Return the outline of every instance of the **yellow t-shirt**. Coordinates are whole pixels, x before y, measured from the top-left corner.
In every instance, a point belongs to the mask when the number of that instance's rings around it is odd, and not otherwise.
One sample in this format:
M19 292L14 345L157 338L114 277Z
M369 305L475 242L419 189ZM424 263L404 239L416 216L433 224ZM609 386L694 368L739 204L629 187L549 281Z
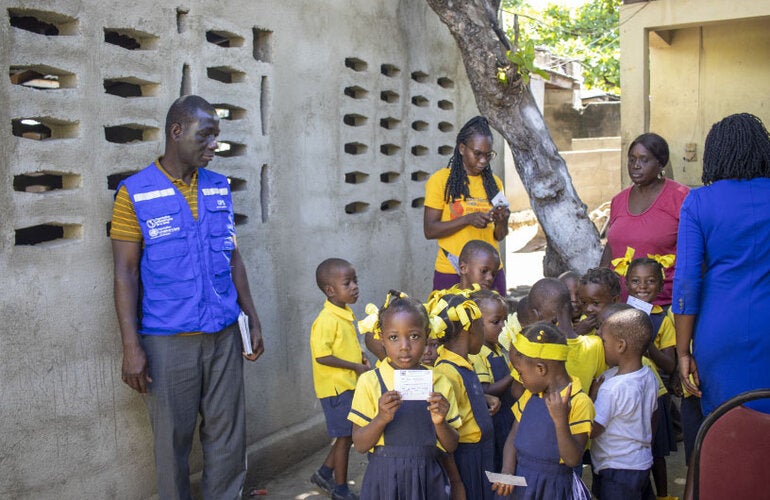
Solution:
M453 387L457 403L458 411L462 424L458 429L460 443L476 443L480 441L481 437L481 431L475 419L465 386L462 378L458 371L450 365L445 363L438 363L443 359L450 361L458 366L466 368L473 371L473 367L468 360L449 350L444 346L439 346L438 351L438 357L433 369L434 373L439 373L445 376L449 381Z
M134 206L124 185L118 192L115 200L110 228L110 235L111 239L123 241L140 242L144 239L136 216ZM197 168L193 173L190 185L185 184L181 178L174 179L162 166L159 158L153 163L172 183L177 190L184 196L190 208L194 219L197 220L198 214L198 173Z
M484 354L484 348L487 346L482 346L482 349L479 354L469 354L468 359L473 367L474 372L476 373L481 383L489 384L493 382L493 378L490 364L489 363ZM490 351L487 347L487 353Z
M364 427L372 421L379 411L379 399L382 393L377 373L373 370L363 373L357 383L348 420L360 427ZM445 418L446 422L454 428L460 428L462 421L458 413L457 403L453 386L442 374L433 372L433 390L442 394L449 403L449 410ZM380 373L387 388L392 388L394 384L394 369L386 358L379 366ZM383 433L378 440L375 446L385 445ZM437 439L437 446L444 451Z
M483 212L488 212L493 208L483 186L482 176L468 176L469 182L469 198L458 200L452 203L445 202L444 195L447 180L450 172L450 168L442 168L431 175L426 184L424 206L442 211L441 221L450 221L468 213ZM473 226L466 226L449 236L438 239L438 251L434 269L440 273L457 274L457 271L448 260L444 250L458 257L464 245L470 240L481 240L489 243L497 249L498 243L494 237L494 224L490 223L486 228L477 228ZM498 177L494 176L498 188L502 193L503 189L502 181Z
M596 335L581 335L576 338L567 339L567 344L569 348L567 359L565 364L567 371L571 376L579 378L582 387L590 388L592 381L604 372L607 368L605 359L604 348L601 338Z
M675 347L676 343L676 333L674 323L673 312L669 309L661 324L654 341L655 346L660 350L670 347ZM662 307L658 305L654 305L651 312L657 314L663 311Z
M317 397L322 398L335 396L345 391L355 389L358 376L354 370L332 367L320 364L315 359L331 355L346 361L357 363L361 363L363 354L357 336L354 324L355 318L352 310L347 306L343 309L326 300L324 306L311 327L310 340L314 386Z
M581 383L579 378L572 376L572 387L570 397L570 410L568 420L571 434L590 433L592 422L595 416L595 411L593 403L588 395L582 391ZM529 390L525 390L521 397L515 402L511 408L515 418L520 421L523 412L532 394ZM565 388L559 393L563 396L566 392L567 388ZM537 395L542 398L544 394Z

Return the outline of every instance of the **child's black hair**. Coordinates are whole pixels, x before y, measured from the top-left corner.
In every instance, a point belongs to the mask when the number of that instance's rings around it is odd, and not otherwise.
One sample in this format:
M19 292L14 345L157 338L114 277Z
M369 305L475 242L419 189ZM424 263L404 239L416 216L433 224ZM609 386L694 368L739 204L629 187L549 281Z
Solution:
M618 275L607 267L591 268L580 278L580 285L595 284L606 286L610 292L611 296L619 296L621 293L621 284Z
M521 334L530 341L533 342L553 344L567 345L567 340L564 334L553 324L541 321L532 324L524 328Z
M753 179L759 177L770 177L770 137L762 121L757 117L748 113L740 113L731 115L714 124L708 134L705 141L703 162L702 179L703 184L707 185L719 180L730 179Z
M572 270L568 270L559 275L558 278L560 281L565 282L569 279L574 279L578 283L580 279L580 275L576 272Z
M664 269L662 265L657 261L648 257L635 258L628 266L625 277L627 285L632 270L639 266L649 266L653 267L654 271L654 275L659 278L659 284L662 289L664 278Z
M423 304L419 301L411 297L409 297L396 290L390 290L386 299L386 304L379 310L378 317L378 326L382 329L383 322L386 317L397 312L408 312L419 316L424 326L424 330L427 336L429 329L429 323L428 314Z
M352 267L352 265L346 260L339 258L328 258L319 264L316 270L316 279L317 285L322 292L326 293L324 287L330 284L331 277L333 270L334 270L340 267Z
M602 335L608 334L625 341L628 347L636 354L641 355L647 350L652 339L652 330L653 326L649 315L635 308L627 308L613 313L604 320L602 328Z
M504 297L500 295L497 291L493 290L478 290L471 293L471 297L481 309L481 304L486 301L495 302L499 303L507 312L508 306L507 302Z
M530 290L529 295L529 305L532 310L544 311L547 303L553 304L552 308L556 311L560 310L564 305L570 303L570 295L569 290L566 285L560 280L556 278L542 278L535 283Z
M468 145L466 141L475 135L489 137L491 143L493 136L487 120L484 116L476 116L464 124L456 138L456 146L447 166L450 170L445 189L444 196L445 202L450 203L461 198L469 198L469 182L467 173L464 167L462 157L459 150L459 144ZM492 200L499 190L489 165L481 173L484 188L488 199Z
M469 240L463 247L457 260L461 263L468 263L469 260L480 253L484 253L496 257L500 262L500 256L498 250L489 243L482 240Z
M444 335L438 337L440 343L444 344L455 338L461 331L465 330L461 322L449 319L448 314L448 310L460 305L467 301L472 301L477 308L474 301L464 294L447 294L442 297L438 304L446 303L446 306L438 310L438 305L430 312L442 319L446 325L446 329Z

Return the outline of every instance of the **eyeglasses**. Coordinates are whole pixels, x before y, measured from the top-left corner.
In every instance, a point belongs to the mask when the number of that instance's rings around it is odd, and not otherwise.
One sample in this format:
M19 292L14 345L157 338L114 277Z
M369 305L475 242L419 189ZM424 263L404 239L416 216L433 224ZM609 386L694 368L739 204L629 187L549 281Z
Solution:
M493 150L486 152L487 153L477 150L472 150L472 152L474 156L477 161L481 161L482 159L486 159L487 161L491 161L497 156L497 152Z

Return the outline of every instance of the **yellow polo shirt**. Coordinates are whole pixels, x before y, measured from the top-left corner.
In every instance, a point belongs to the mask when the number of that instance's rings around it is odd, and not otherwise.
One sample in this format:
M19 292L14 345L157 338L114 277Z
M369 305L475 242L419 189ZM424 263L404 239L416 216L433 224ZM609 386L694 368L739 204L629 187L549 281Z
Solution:
M360 427L364 427L372 421L379 411L379 399L382 393L378 377L375 371L371 370L362 374L357 383L348 420ZM458 429L461 425L462 421L459 415L455 394L452 384L440 373L433 372L433 391L441 393L449 403L449 411L444 419L451 427ZM386 387L390 389L394 386L394 369L387 358L380 363L378 368ZM384 446L384 432L378 440L375 446ZM437 446L445 452L443 448L437 440Z
M444 346L439 346L438 351L438 357L433 370L437 373L444 375L449 381L453 387L457 402L458 411L462 424L458 429L460 443L475 443L480 441L481 437L481 431L477 423L473 413L464 382L459 372L453 366L446 364L440 364L440 360L445 360L450 361L461 367L474 371L473 367L468 360L449 350Z
M317 397L322 398L335 396L345 391L355 389L358 376L354 370L332 367L320 364L315 359L330 355L354 363L361 363L363 354L357 336L354 313L349 307L341 308L326 300L324 306L311 327L310 340L314 386Z

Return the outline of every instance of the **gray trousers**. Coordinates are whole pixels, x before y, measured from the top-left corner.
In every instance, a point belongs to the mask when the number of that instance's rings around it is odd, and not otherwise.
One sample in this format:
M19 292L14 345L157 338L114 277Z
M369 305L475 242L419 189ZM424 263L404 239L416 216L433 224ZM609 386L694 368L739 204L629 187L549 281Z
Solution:
M140 340L146 354L151 381L146 399L153 432L158 494L161 499L190 499L189 460L198 414L202 417L199 430L204 462L201 487L204 499L240 499L246 469L245 446L245 420L242 348L237 323L216 333L187 336L157 336L143 335Z

